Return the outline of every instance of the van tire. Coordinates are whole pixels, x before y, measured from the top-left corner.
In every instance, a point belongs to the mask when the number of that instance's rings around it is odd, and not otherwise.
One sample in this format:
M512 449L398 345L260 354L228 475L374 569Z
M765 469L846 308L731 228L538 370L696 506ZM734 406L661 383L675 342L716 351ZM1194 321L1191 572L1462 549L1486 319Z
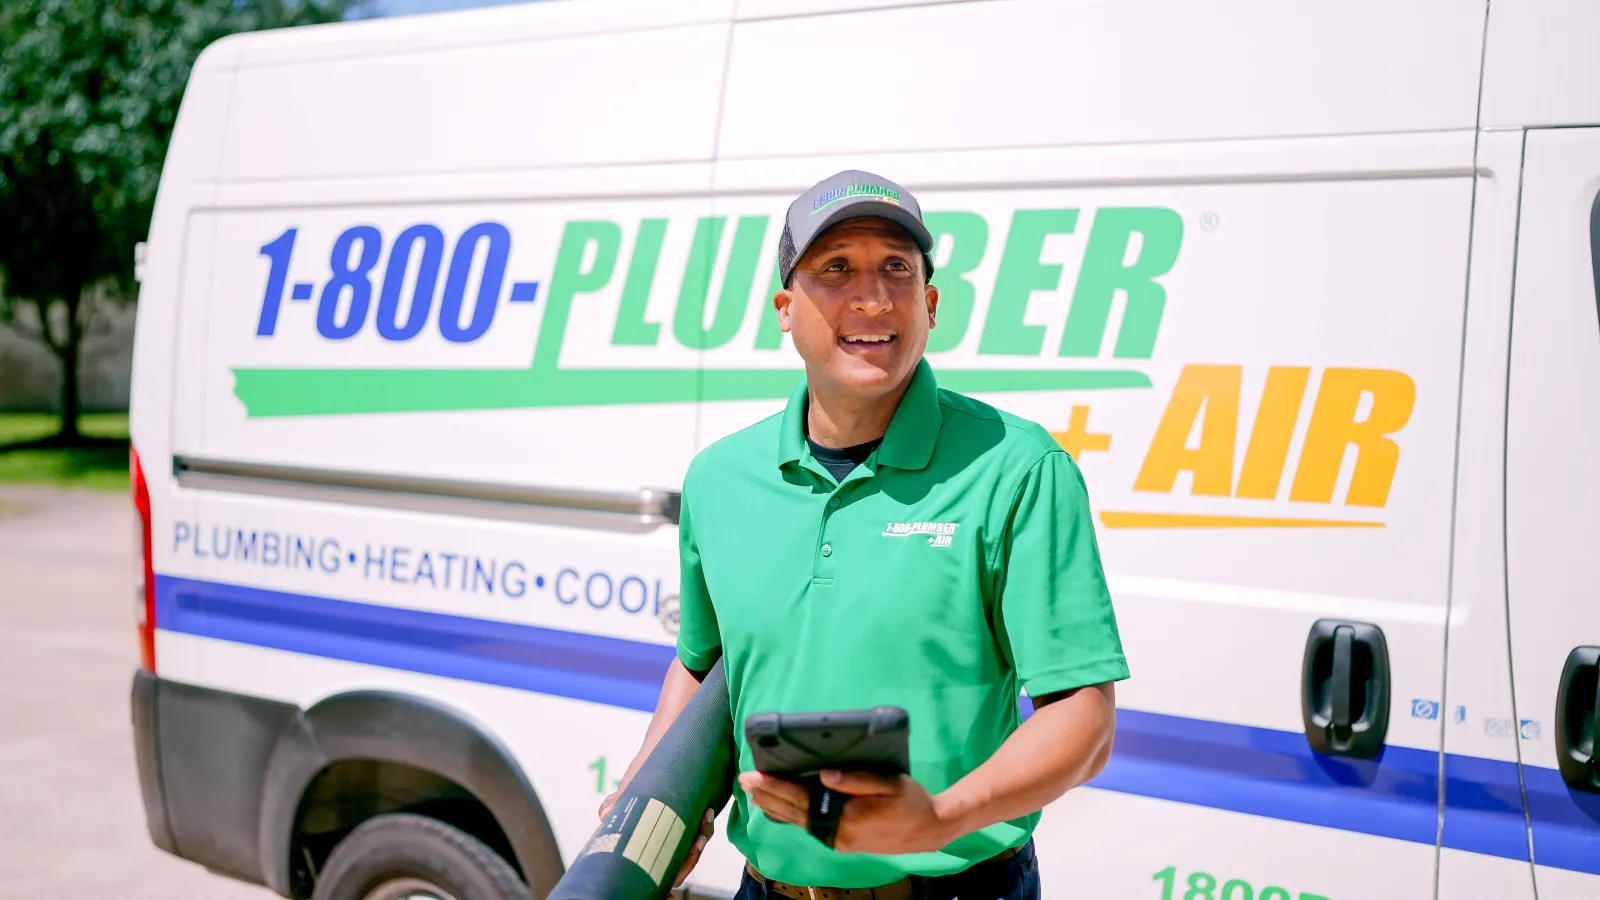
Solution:
M436 819L402 812L375 816L361 824L335 846L316 882L312 900L392 900L417 894L402 890L407 883L417 889L435 888L441 900L527 900L531 893L504 859L475 837Z

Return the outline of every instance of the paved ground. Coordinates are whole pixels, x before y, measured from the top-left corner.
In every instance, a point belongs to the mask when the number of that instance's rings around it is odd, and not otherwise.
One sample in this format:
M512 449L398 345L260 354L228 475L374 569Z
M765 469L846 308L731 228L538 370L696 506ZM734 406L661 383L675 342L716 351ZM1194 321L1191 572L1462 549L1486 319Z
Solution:
M137 561L133 512L126 494L60 492L0 486L0 897L15 897L225 900L271 900L273 893L214 875L155 849L147 835L132 749L128 691L138 655L133 609Z

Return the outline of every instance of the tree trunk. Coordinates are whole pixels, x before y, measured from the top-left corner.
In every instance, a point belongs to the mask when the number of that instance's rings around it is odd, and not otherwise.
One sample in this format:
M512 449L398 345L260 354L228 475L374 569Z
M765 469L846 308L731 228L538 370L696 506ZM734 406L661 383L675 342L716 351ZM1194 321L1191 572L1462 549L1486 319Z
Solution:
M63 443L73 443L81 439L78 424L80 408L79 383L79 348L80 342L75 334L66 347L58 356L62 364L62 376L60 405L61 423L58 439Z
M60 402L61 425L56 439L62 444L77 443L81 438L78 421L80 412L79 375L82 338L84 331L80 317L83 300L83 289L81 285L71 285L64 293L65 316L65 338L60 341L51 340L52 347L61 363L62 376Z

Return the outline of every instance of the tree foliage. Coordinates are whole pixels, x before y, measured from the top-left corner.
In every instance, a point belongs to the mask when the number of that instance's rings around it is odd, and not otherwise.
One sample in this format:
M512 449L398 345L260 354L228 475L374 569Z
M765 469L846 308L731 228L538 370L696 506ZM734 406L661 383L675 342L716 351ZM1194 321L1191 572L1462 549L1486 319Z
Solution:
M97 304L84 301L91 293L124 303L132 300L134 248L147 234L161 168L190 70L201 51L213 41L232 33L342 20L359 4L357 0L6 0L0 4L0 318L47 345L63 363L62 415L64 436L76 436L78 350ZM27 309L27 325L16 315Z

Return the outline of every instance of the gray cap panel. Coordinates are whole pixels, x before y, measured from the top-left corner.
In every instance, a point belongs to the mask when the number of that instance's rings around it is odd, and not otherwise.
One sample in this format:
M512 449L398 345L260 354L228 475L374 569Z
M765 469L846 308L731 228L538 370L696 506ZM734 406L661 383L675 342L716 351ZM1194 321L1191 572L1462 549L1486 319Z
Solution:
M909 232L922 251L930 276L933 240L923 221L919 203L911 193L893 181L874 174L858 170L845 170L819 182L799 195L789 206L779 247L780 278L786 286L797 261L820 234L833 225L846 219L867 216L879 217L899 224Z

